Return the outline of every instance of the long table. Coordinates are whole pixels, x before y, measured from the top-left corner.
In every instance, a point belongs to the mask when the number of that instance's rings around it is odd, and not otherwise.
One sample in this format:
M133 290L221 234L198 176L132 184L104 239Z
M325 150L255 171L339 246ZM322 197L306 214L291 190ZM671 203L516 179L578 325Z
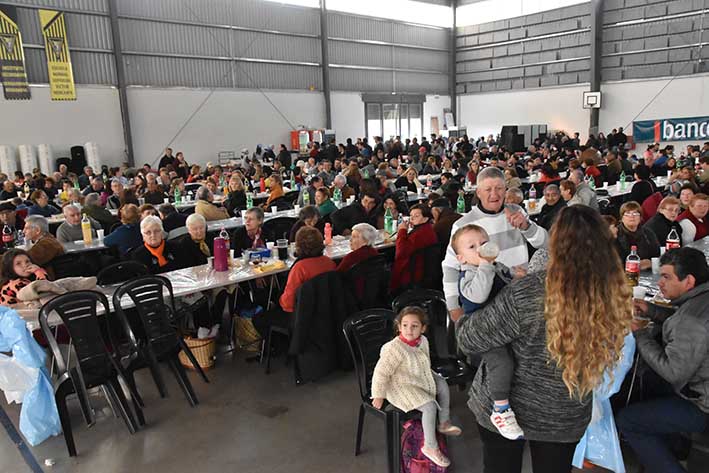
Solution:
M228 271L222 272L217 272L208 264L173 271L161 274L171 281L175 297L184 296L207 290L229 286L261 278L274 276L289 271L295 260L289 252L289 257L284 268L265 273L257 272L253 266L238 259L232 260L232 265ZM12 306L26 322L29 330L39 329L38 318L40 303L20 303ZM326 246L324 254L334 260L340 259L347 255L351 250L349 246L349 237L335 236L331 244ZM395 239L388 237L386 233L380 230L378 239L374 246L376 250L381 250L395 247ZM112 297L118 285L99 287L95 289L109 298L109 310L113 311ZM57 325L62 323L57 314L51 313L49 319L50 325ZM121 301L121 306L125 308L134 307L132 301L127 297Z

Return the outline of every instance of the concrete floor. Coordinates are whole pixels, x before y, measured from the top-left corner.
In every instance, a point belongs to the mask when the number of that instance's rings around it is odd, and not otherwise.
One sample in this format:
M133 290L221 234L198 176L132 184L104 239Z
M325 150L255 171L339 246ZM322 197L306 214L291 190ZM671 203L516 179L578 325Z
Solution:
M291 369L285 366L282 359L273 360L274 372L266 376L261 365L246 362L243 357L227 357L208 373L212 382L206 385L192 372L191 378L201 403L197 408L190 408L170 372L165 368L170 397L161 400L146 370L140 373L137 382L146 403L146 427L131 437L122 420L114 418L101 396L92 397L92 404L97 412L97 421L94 427L87 429L75 400L69 402L78 456L70 459L62 436L52 438L31 450L44 471L56 473L124 473L159 472L180 473L209 472L289 473L298 472L361 472L386 473L386 465L383 422L370 416L366 417L362 453L357 457L353 456L358 401L358 392L353 373L337 373L322 381L298 387L294 385ZM452 464L451 472L481 472L480 442L471 413L465 406L467 395L454 388L452 392L452 418L463 426L464 436L448 441ZM17 473L30 471L15 446L4 432L0 432L0 473ZM14 424L18 426L19 406L2 404ZM54 459L54 466L44 466L45 459ZM525 472L531 471L527 457Z

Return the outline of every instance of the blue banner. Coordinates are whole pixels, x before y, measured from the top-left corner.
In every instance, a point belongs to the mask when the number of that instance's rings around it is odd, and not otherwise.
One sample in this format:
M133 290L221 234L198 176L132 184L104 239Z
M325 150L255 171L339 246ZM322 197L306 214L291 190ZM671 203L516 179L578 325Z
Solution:
M668 141L705 141L709 140L709 117L700 117L633 121L633 138L636 143L648 143Z

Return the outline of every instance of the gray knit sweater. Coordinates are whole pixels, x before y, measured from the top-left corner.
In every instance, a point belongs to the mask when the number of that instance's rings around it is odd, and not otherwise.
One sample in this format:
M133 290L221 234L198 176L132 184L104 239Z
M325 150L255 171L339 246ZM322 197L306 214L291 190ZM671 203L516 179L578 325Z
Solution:
M514 356L515 366L510 403L525 434L525 439L555 442L576 442L582 437L591 418L591 395L582 402L571 399L562 378L562 373L550 359L546 346L546 331L544 315L544 285L546 270L513 281L482 309L460 319L457 326L457 336L460 349L467 354L485 352L495 347L509 346ZM496 432L489 419L493 403L489 390L486 365L483 361L474 379L468 404L479 424L491 431ZM568 310L581 310L576 307Z

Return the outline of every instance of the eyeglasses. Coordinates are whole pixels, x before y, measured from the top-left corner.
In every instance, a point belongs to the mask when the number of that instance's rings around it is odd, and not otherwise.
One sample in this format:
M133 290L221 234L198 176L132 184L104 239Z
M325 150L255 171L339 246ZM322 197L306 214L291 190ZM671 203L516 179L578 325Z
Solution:
M639 217L642 215L638 212L634 211L628 211L623 214L624 218L625 216L632 217Z

